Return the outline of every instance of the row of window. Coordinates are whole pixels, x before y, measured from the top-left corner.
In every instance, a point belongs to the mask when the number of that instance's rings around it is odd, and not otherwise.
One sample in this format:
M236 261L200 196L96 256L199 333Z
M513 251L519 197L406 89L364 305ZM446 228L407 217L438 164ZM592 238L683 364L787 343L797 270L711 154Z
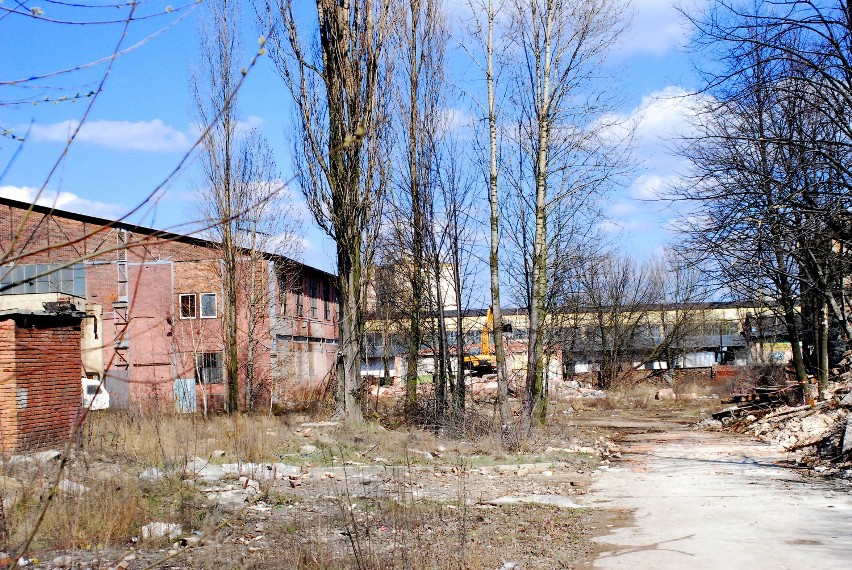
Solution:
M192 293L190 294L179 294L180 316L181 319L209 318L215 318L218 316L217 307L217 293L202 293L198 294Z
M319 301L322 300L323 304L323 318L326 320L331 320L331 285L315 279L307 278L308 297L310 302L310 317L315 319L319 317ZM305 296L302 289L295 289L295 316L300 317L305 317ZM287 314L288 308L288 301L286 293L281 296L281 314Z

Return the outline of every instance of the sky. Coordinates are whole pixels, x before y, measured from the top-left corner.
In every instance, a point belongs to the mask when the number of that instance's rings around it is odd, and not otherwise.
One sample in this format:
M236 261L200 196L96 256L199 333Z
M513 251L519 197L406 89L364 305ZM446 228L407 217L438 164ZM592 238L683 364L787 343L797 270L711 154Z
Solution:
M184 233L195 231L201 216L195 195L201 185L197 155L190 150L199 133L187 80L198 60L198 22L205 5L198 3L181 4L149 0L138 3L134 16L143 18L124 26L131 7L91 0L93 8L72 10L55 3L27 0L0 4L0 132L12 131L0 137L0 196L30 201L43 186L42 201L63 209L111 219L143 205L128 218L143 225ZM690 30L670 0L633 0L631 25L611 54L612 88L622 102L616 112L620 117L637 121L636 169L624 186L613 191L604 207L607 217L599 228L628 254L643 259L658 253L676 237L672 227L675 212L655 197L684 169L672 149L674 139L688 131L692 98L685 97L697 84L687 49ZM240 120L262 130L275 152L282 181L292 180L291 105L283 83L267 58L261 58L248 75L238 98ZM328 271L335 271L334 247L312 221L297 190L289 192L290 212L301 222L300 260ZM447 52L453 68L475 69L461 45L465 0L447 0L454 32ZM245 39L241 59L247 63L257 51L259 32L253 29L250 3L244 2ZM447 110L467 117L476 112L461 94ZM127 51L111 63L89 64L110 56L118 44ZM73 145L66 149L67 138L84 121ZM78 25L78 21L111 23ZM11 11L30 10L28 16Z

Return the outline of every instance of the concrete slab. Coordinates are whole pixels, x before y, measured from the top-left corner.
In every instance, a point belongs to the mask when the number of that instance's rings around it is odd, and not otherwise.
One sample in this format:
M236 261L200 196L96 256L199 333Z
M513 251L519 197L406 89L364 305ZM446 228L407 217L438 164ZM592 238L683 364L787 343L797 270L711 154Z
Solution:
M825 570L849 568L852 557L852 495L848 484L808 478L775 463L785 457L781 449L726 433L697 431L680 428L661 432L632 435L620 466L628 469L602 473L591 488L591 493L577 499L588 507L628 509L634 512L634 526L618 529L598 539L607 549L592 562L593 568L716 569L720 567L785 569L818 568Z

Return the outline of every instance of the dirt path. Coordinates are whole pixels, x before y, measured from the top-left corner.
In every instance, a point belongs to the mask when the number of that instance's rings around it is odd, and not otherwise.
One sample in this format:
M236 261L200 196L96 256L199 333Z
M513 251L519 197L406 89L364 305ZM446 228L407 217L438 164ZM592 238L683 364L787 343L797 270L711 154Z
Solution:
M592 507L632 511L632 522L597 539L604 550L590 563L592 568L714 569L719 568L797 568L844 569L852 566L852 486L810 478L778 465L785 455L777 448L730 434L695 430L680 424L639 420L616 423L622 435L623 459L598 477L582 504ZM612 426L612 421L599 424Z

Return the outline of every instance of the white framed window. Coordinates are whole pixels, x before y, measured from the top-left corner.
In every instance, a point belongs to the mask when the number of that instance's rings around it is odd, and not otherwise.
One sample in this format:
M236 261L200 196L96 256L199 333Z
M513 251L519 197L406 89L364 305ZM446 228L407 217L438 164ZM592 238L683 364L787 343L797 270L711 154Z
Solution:
M192 319L197 318L197 302L195 294L179 294L180 318L183 319Z
M200 318L217 318L217 295L214 293L200 293Z

